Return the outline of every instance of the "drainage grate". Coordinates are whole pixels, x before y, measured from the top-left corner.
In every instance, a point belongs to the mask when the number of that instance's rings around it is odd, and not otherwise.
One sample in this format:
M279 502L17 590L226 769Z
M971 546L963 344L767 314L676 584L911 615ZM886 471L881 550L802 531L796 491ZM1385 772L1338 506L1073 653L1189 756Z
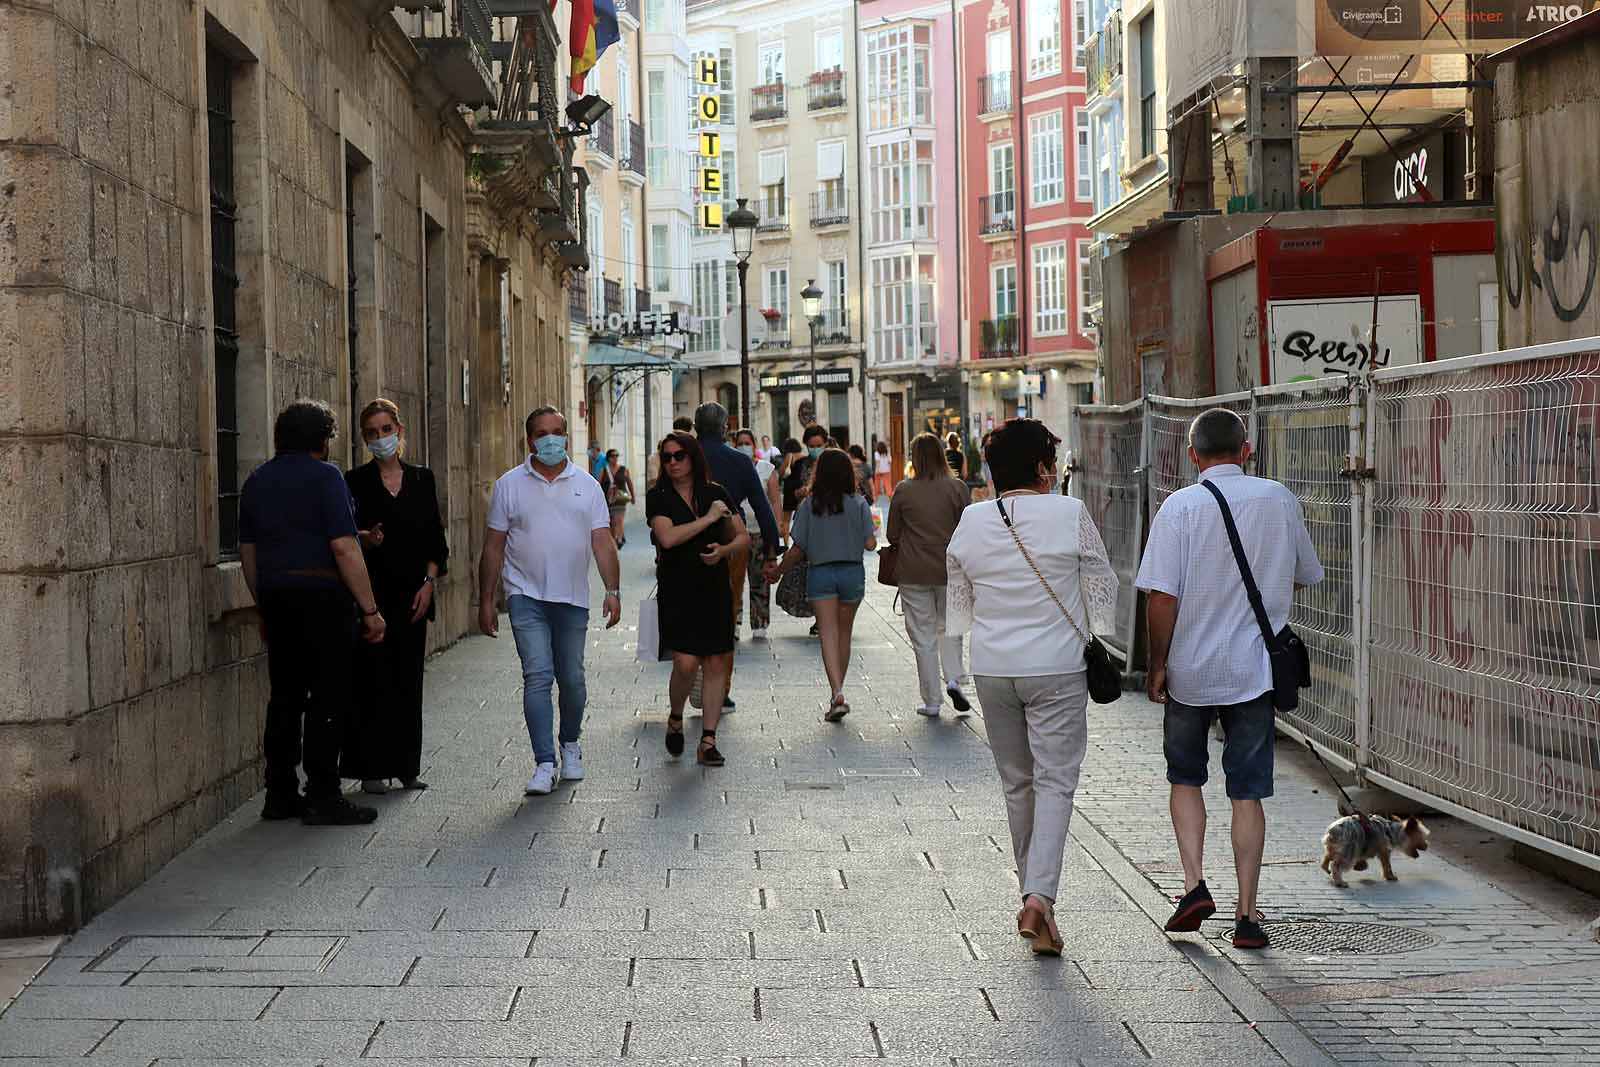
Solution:
M843 791L845 785L841 782L820 782L785 780L783 784L785 792L808 791Z
M897 768L840 768L841 776L847 778L912 778L921 777L921 771L912 767L901 767Z
M1424 931L1411 928L1375 924L1308 921L1263 922L1273 950L1324 955L1372 955L1410 952L1430 948L1438 944L1439 939Z

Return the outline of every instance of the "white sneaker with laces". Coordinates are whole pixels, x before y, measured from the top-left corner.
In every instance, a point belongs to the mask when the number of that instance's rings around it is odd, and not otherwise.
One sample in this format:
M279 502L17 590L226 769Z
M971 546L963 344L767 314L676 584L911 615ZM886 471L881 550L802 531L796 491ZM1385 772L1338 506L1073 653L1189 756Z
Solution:
M579 781L583 779L585 775L582 763L582 755L581 744L577 742L561 744L561 780Z
M547 795L553 792L556 783L559 779L555 763L540 763L524 789L526 795Z
M941 710L939 707L932 707L918 706L916 709L917 714L924 717L932 719L936 719L940 716Z

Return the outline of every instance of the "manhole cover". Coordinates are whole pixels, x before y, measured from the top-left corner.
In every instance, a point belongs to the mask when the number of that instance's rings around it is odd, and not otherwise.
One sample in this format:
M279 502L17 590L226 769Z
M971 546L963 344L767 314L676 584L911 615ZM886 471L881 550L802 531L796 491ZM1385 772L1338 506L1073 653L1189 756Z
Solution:
M1290 952L1329 955L1347 954L1352 955L1389 954L1416 951L1432 947L1440 942L1437 938L1423 931L1411 928L1374 924L1303 921L1297 922L1284 921L1262 923L1273 949Z

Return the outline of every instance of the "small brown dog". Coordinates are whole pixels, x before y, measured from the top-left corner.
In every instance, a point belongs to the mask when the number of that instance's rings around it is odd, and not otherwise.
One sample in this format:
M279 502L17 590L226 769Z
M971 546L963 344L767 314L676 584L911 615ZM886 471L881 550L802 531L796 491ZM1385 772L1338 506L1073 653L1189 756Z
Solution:
M1369 860L1375 856L1380 860L1385 880L1394 881L1398 880L1391 867L1390 852L1397 849L1413 859L1428 849L1429 830L1414 816L1402 820L1398 817L1350 815L1333 822L1328 828L1323 839L1325 853L1320 867L1331 875L1332 885L1343 888L1347 886L1343 876L1347 869L1362 871L1367 869Z

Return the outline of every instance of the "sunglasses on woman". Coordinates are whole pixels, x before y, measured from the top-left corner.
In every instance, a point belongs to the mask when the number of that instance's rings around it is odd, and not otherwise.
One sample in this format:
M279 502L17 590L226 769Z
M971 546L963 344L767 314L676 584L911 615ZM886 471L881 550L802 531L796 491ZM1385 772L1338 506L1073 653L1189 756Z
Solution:
M673 463L687 458L687 452L680 450L674 451L662 451L661 456L664 463Z

